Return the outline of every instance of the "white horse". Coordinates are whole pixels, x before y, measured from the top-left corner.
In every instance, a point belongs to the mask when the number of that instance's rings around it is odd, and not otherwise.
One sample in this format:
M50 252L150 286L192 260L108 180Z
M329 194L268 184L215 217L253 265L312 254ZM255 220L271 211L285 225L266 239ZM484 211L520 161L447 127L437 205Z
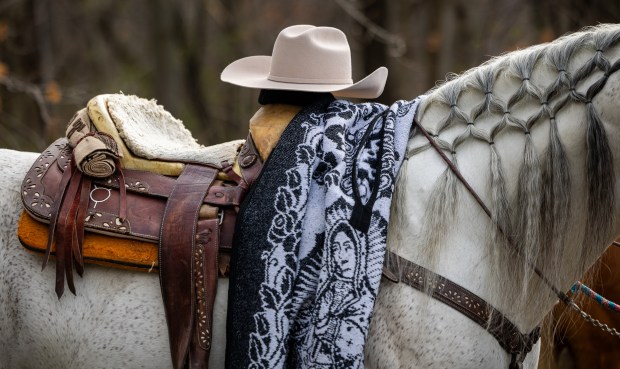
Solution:
M444 276L477 294L506 315L524 334L535 328L558 299L526 266L525 258L536 264L560 290L567 290L620 232L617 181L620 163L615 154L620 148L620 73L613 73L620 68L620 25L606 25L568 36L551 43L502 56L433 90L418 112L417 120L441 145L493 213L493 223L461 185L421 134L414 135L397 183L387 246L398 254ZM40 271L41 256L24 251L15 235L17 218L21 210L19 184L37 155L0 149L0 368L167 368L171 365L158 276L93 266L86 268L85 277L77 281L78 294L57 299L53 289L54 267ZM383 280L366 349L367 368L507 368L511 358L489 333L457 311L408 286ZM227 280L220 280L215 312L214 346L211 352L210 368L223 368ZM495 223L515 240L522 256L511 252ZM526 368L537 367L538 344L523 363Z

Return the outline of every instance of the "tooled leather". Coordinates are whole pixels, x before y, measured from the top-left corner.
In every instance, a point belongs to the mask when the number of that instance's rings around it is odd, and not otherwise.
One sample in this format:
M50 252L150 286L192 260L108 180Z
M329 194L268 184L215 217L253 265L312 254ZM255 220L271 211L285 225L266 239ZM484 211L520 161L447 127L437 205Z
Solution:
M124 170L127 190L127 218L123 223L120 219L118 182L117 178L95 179L90 192L88 204L84 219L84 227L87 231L157 243L166 200L170 194L175 182L175 178L136 170ZM49 222L52 208L54 204L54 198L60 195L59 185L64 171L69 166L71 153L67 139L59 139L40 155L24 180L22 187L23 202L28 212L40 221ZM227 277L229 273L230 253L237 211L250 185L244 181L254 182L263 166L258 155L251 167L243 168L244 176L238 178L243 182L242 186L215 180L203 202L222 209L219 266L220 277ZM249 140L249 148L242 149L240 155L257 155L255 146Z
M28 175L24 181L22 188L27 188L32 191L31 193L33 194L31 198L23 198L25 207L28 208L26 202L36 209L45 207L44 211L49 211L49 218L50 216L48 232L49 236L47 242L45 256L42 264L42 268L45 268L49 260L53 241L55 238L56 227L62 202L61 200L65 193L72 175L71 171L67 170L64 174L58 181L57 185L59 190L56 194L58 201L44 194L42 186L33 181L29 177L33 170L38 178L38 166L35 166ZM47 167L47 163L42 164ZM27 193L25 189L23 193Z
M76 263L75 266L76 270L81 277L84 271L84 262L82 254L82 248L85 232L84 227L86 214L88 210L88 198L92 182L88 176L83 176L80 193L79 205L76 217L75 232L75 238L77 242L74 245L74 250L73 250Z
M389 275L389 279L396 282L400 281L421 291L425 291L425 282L427 278L436 282L429 287L433 297L465 315L493 335L504 350L510 354L515 354L523 356L529 352L540 336L540 328L538 327L528 334L521 333L517 327L499 311L475 294L448 279L389 251L386 257L387 262L384 268L384 275ZM407 272L402 274L401 269Z
M55 243L56 249L56 281L55 290L59 299L64 293L65 279L70 290L75 295L75 286L73 280L73 261L76 260L78 264L81 262L81 254L77 226L80 222L76 221L80 208L80 200L82 196L81 192L83 188L82 174L72 163L62 178L60 186L61 187L60 198L64 201L56 201L52 210L52 218L46 252L46 257L43 264L44 269L51 251L52 243ZM66 181L69 176L70 180Z
M216 218L209 220L198 220L196 236L196 247L194 253L194 260L196 299L197 306L196 315L197 337L200 347L206 350L210 349L211 329L211 318L209 304L208 302L210 293L207 289L209 282L206 280L210 278L210 269L217 269L217 258L211 257L211 250L214 246L217 247L217 239L219 232Z
M66 140L61 140L56 141L41 154L35 161L22 182L21 190L22 192L22 200L25 207L36 214L40 214L49 220L54 204L54 197L49 195L50 191L46 191L42 179L43 177L57 160L61 151L66 146ZM57 188L61 180L62 172L57 179L56 177L55 185ZM54 195L58 194L56 191Z
M159 273L168 329L172 360L174 369L182 369L189 360L191 365L202 365L197 367L206 367L207 363L202 360L191 361L188 357L193 358L197 355L201 356L200 352L196 352L197 348L191 345L196 320L195 281L195 269L192 263L196 246L196 233L199 211L200 207L209 187L217 175L218 169L211 167L188 164L177 179L177 183L168 199L162 222L159 246Z
M121 196L118 190L118 182L117 178L94 179L86 215L85 228L90 231L153 242L157 242L166 200L170 195L175 183L175 178L142 171L124 170L127 192L127 220L121 221L119 205ZM60 139L50 146L37 160L22 183L22 196L25 207L30 214L40 221L49 222L55 197L61 196L59 184L63 175L61 168L66 166L71 161L66 154L67 139ZM234 207L240 205L246 190L223 182L220 186L212 186L204 200L205 204L222 207ZM232 229L225 227L227 232ZM55 160L58 165L53 165Z
M182 176L175 178L142 171L124 170L125 196L119 190L119 180L115 176L102 179L91 179L71 170L71 151L66 139L57 140L41 155L28 173L22 185L22 198L27 211L40 221L53 223L52 229L61 228L60 245L66 245L56 250L57 266L57 291L62 294L65 277L73 293L72 269L74 264L80 276L83 271L81 244L84 230L156 242L160 241L159 269L162 280L162 294L165 302L174 367L181 368L186 359L190 368L206 368L211 342L212 310L216 294L218 276L227 276L229 272L230 253L237 211L249 187L260 174L262 162L250 137L238 159L243 162L242 175L235 177L237 184L213 180L219 169L189 164L185 166L191 179ZM218 218L194 220L188 214L188 209L199 209L203 203L220 209ZM73 201L62 201L64 190L70 190ZM126 199L126 219L122 219L122 199ZM60 227L56 227L53 214L61 218ZM177 190L191 194L179 197ZM195 234L184 228L195 226ZM79 180L69 181L74 173ZM179 219L183 219L182 223L169 223ZM58 185L65 176L65 184ZM187 247L195 239L194 247Z
M207 363L211 347L213 308L217 291L218 263L219 223L217 219L202 220L198 220L196 236L196 247L194 253L195 287L196 295L196 314L195 331L192 337L192 343L190 347L189 368L202 368Z
M205 199L205 202L213 205L226 206L239 206L246 192L247 191L238 186L215 186L215 185L210 188L208 193Z

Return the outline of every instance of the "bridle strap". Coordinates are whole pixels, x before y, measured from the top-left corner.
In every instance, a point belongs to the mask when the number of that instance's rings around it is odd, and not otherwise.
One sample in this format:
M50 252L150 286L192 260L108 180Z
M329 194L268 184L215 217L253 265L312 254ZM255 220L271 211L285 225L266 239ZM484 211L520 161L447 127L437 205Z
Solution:
M482 199L478 195L461 173L454 163L449 159L433 138L419 123L414 117L413 124L426 137L430 144L446 163L450 169L457 177L477 202L508 243L511 248L517 255L525 260L526 264L551 290L560 300L567 304L570 304L570 299L565 293L560 290L545 276L541 270L522 254L522 252L515 246L516 244L512 237L504 231L501 225L494 221L493 217L491 212Z
M496 339L498 343L511 357L509 369L522 368L522 364L526 356L540 337L540 327L537 327L528 334L521 333L518 328L499 311L475 294L442 276L437 274L391 252L387 250L386 263L383 273L388 279L397 282L401 281L406 284L421 291L429 291L433 297L460 312L485 329ZM413 126L418 128L456 176L466 188L487 215L493 224L497 226L500 233L505 237L511 248L517 255L524 259L528 267L533 270L550 289L568 306L571 302L567 295L554 286L539 269L524 256L516 247L514 241L494 219L490 210L463 176L457 167L446 155L424 128L414 118ZM431 286L426 286L427 281L431 282Z
M386 256L387 270L399 270L400 281L421 291L430 291L433 297L458 311L478 324L490 333L507 353L520 357L529 352L540 337L540 327L536 327L528 334L522 334L517 327L498 310L477 295L450 280L396 254L388 251ZM432 283L427 286L428 282Z

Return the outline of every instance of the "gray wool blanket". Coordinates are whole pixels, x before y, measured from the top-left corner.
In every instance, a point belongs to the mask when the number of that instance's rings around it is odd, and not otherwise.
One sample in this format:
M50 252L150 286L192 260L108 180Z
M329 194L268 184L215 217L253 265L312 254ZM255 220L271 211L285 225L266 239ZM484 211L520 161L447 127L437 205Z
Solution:
M380 281L385 250L389 212L395 178L402 163L412 121L420 98L412 101L398 101L389 107L376 103L353 104L347 101L326 99L306 107L292 120L265 165L262 174L248 195L238 215L230 285L227 330L227 368L364 368L363 353L373 308Z

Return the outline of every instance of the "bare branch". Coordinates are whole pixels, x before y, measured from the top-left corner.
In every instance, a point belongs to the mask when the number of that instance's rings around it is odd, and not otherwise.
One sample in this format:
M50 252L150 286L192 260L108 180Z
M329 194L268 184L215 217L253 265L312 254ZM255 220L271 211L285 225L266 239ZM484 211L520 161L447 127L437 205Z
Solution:
M370 20L369 18L364 15L352 1L348 0L335 0L336 3L350 16L364 27L373 36L390 47L389 51L390 55L397 58L403 56L405 53L407 48L405 40L401 36L391 33Z
M45 125L45 127L49 127L51 125L51 121L47 106L45 100L44 95L40 86L13 78L5 76L0 76L0 85L6 86L7 90L12 92L14 91L24 93L31 96L37 104L39 109L39 114Z

